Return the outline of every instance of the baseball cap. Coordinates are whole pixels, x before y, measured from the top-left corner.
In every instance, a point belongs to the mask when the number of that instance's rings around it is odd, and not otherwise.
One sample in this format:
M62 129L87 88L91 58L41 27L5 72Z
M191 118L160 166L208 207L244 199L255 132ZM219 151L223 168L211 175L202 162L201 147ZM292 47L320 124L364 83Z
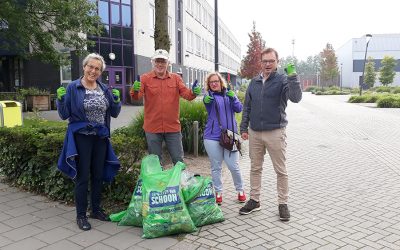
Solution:
M167 51L162 49L157 49L155 52L155 53L152 58L153 60L159 58L167 60L169 60L169 55Z

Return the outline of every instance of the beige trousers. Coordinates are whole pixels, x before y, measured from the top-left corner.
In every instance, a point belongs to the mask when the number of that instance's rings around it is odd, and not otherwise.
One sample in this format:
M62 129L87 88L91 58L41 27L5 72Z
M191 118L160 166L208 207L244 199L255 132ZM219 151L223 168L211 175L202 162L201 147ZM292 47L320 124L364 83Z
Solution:
M251 189L250 194L250 198L259 201L260 197L264 156L267 149L277 176L277 182L278 204L287 204L289 192L288 183L288 176L286 168L286 129L284 128L277 129L268 131L254 131L249 128L249 153L251 161L250 180L250 185Z

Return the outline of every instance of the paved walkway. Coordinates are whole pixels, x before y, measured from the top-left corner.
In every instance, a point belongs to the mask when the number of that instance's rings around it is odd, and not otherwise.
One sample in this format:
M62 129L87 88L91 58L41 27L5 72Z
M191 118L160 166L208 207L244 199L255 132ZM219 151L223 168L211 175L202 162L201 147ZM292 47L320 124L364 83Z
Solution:
M288 164L289 172L291 221L284 223L279 221L276 200L276 179L268 158L266 158L263 180L262 210L246 216L238 216L238 210L241 205L235 202L235 193L230 176L225 174L225 185L224 202L222 207L226 220L222 223L201 227L197 233L147 240L141 238L142 229L130 227L119 227L114 224L90 220L93 226L91 231L83 232L78 229L75 223L75 212L73 208L0 184L0 249L55 249L59 250L88 249L277 249L400 249L400 109L380 109L345 103L346 96L316 96L305 93L303 101L299 104L290 103L288 109L289 126L287 130L288 138ZM250 162L246 151L240 161L248 188Z

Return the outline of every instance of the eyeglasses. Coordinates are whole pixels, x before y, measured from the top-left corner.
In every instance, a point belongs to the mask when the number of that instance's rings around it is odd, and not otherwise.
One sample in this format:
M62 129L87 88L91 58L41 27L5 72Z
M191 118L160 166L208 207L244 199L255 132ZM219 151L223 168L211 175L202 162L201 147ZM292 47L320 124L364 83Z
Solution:
M101 71L101 69L92 65L86 65L89 69L90 70L95 70L97 72Z
M276 62L276 60L272 59L270 60L262 60L261 62L264 64L272 64Z
M210 81L207 83L212 84L216 84L221 82L218 80L213 80L215 81Z
M155 62L155 63L160 64L167 64L167 60L160 59L156 59Z

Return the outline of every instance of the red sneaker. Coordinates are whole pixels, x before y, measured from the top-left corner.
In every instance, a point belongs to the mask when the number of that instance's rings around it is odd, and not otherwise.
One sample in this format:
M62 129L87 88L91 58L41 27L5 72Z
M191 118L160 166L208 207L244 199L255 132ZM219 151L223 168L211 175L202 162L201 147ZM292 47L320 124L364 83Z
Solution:
M238 194L238 202L243 203L246 201L246 196L244 192L245 191L239 191Z
M222 203L222 194L217 192L216 193L215 195L216 199L216 203L219 205L223 204Z

